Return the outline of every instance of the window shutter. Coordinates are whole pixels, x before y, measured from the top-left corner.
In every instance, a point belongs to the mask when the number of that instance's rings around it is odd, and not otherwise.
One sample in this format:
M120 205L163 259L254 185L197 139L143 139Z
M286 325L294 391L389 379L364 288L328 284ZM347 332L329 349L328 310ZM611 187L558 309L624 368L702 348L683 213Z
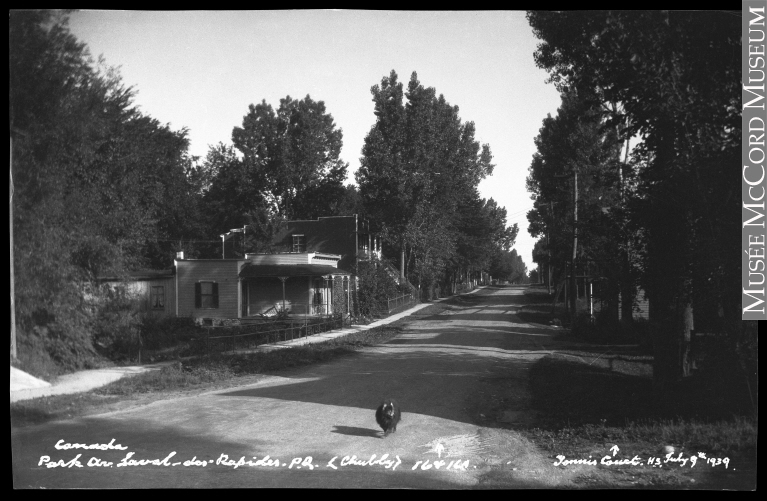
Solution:
M218 308L219 306L218 291L218 283L214 282L212 285L213 301L213 308Z
M201 308L201 283L198 282L194 284L195 286L195 308Z

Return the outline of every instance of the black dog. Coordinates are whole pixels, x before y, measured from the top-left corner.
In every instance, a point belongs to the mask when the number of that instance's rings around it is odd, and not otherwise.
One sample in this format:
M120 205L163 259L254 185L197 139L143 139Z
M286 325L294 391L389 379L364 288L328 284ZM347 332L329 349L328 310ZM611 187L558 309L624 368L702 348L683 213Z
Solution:
M400 409L396 401L389 399L383 402L376 410L376 420L379 425L384 431L384 436L386 436L390 433L396 431L397 425L401 419Z

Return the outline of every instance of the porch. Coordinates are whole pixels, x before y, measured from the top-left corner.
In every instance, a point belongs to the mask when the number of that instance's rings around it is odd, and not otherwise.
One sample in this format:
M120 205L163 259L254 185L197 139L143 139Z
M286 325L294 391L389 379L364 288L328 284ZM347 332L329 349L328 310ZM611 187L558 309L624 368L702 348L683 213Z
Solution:
M306 264L276 265L245 263L239 274L241 285L241 319L244 323L276 317L287 319L328 316L333 313L349 313L351 301L351 274L330 265Z

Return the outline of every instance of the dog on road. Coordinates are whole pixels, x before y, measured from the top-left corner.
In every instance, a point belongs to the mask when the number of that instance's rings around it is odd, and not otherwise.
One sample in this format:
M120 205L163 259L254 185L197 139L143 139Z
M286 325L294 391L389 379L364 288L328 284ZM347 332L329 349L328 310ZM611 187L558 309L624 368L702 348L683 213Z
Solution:
M396 428L401 419L400 409L396 401L389 399L381 403L381 404L376 411L376 420L378 424L384 431L384 437L393 432L396 432Z

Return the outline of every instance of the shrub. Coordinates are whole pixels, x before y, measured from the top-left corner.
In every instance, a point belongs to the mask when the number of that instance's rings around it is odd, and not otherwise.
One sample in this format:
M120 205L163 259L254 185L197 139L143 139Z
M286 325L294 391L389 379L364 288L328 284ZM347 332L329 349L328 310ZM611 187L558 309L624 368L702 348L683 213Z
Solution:
M194 338L198 337L202 331L195 325L194 320L190 317L171 317L148 314L143 317L141 325L141 336L145 347L149 349L159 349L173 346L180 342L187 342Z
M387 300L400 295L400 289L395 281L386 270L382 263L377 260L360 262L357 267L356 273L359 278L358 303L358 309L356 313L359 315L376 315L387 314Z
M143 320L139 306L139 300L123 286L112 287L106 287L102 289L103 296L99 306L94 329L94 338L96 345L103 349L109 356L120 356L137 350L142 343L141 334L141 327Z

